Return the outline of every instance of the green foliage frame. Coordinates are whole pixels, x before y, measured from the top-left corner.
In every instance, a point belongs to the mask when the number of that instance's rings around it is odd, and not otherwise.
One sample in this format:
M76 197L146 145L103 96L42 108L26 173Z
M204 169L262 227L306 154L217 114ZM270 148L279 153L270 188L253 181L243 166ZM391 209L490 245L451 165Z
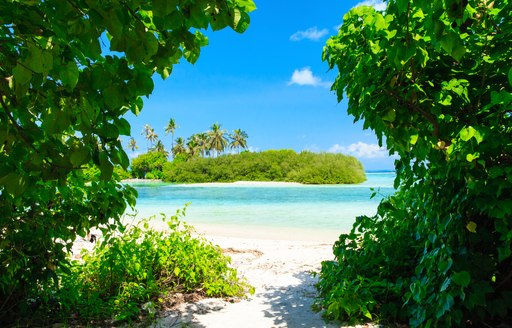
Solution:
M371 7L358 7L346 14L338 34L327 41L323 57L339 74L333 86L340 100L345 96L349 98L348 112L358 120L364 120L364 127L375 131L381 143L385 140L389 152L399 154L396 165L398 193L380 204L377 216L359 218L350 234L341 235L334 248L336 261L324 263L318 287L322 297L315 304L328 318L346 320L407 321L412 327L491 325L512 320L512 198L512 69L510 64L512 59L512 7L509 1L423 0L391 0L382 14Z
M95 0L8 0L0 2L0 148L0 308L0 316L26 306L25 298L57 280L56 268L67 262L65 257L77 235L84 236L91 227L102 225L106 229L116 229L126 207L135 205L136 193L133 188L119 184L112 176L116 165L127 169L129 161L118 137L130 135L130 125L122 116L128 111L138 114L143 106L142 96L148 96L153 90L153 76L156 71L165 80L182 57L192 64L198 59L201 47L207 45L208 39L198 30L210 28L215 31L228 27L242 33L249 25L248 13L256 8L251 0L152 0L103 1ZM99 167L99 174L91 181L85 180L81 170L86 167Z

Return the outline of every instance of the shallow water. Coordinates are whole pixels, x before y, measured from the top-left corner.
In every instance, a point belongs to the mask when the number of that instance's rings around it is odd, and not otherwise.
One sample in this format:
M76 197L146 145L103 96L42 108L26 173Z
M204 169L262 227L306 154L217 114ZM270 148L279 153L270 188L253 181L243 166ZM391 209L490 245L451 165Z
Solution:
M355 185L284 185L269 186L265 185L249 186L241 184L212 185L188 185L157 183L133 184L139 194L136 208L139 217L147 217L161 213L171 215L188 203L192 203L188 206L185 221L194 224L224 225L241 227L294 228L306 229L348 231L358 215L373 215L381 198L392 193L395 174L391 172L384 173L367 173L367 182ZM370 197L373 192L370 188L379 189L379 194L371 200Z

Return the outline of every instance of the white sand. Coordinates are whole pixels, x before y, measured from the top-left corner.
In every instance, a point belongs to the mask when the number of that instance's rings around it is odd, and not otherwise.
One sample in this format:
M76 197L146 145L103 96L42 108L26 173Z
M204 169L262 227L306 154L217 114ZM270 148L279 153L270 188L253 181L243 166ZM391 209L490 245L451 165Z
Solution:
M322 260L332 260L332 236L319 235L312 233L303 240L304 234L294 235L295 241L288 233L286 239L274 240L267 238L243 238L232 236L221 236L214 234L221 232L204 226L198 229L207 232L206 238L221 247L232 259L232 265L238 269L240 275L246 278L256 289L255 294L244 300L237 302L219 299L207 299L194 303L183 304L180 308L180 313L163 313L161 319L152 327L168 327L174 323L176 327L238 328L293 327L340 327L339 324L325 323L320 314L312 311L311 306L317 294L314 285L318 280L311 273L320 270ZM239 229L238 234L244 236L247 232ZM272 230L267 230L268 234L262 237L270 237ZM374 327L372 324L358 327Z
M208 225L200 225L195 227L205 238L218 245L232 258L232 264L238 271L256 290L255 294L245 299L235 301L209 298L193 303L182 303L178 311L160 313L157 321L152 327L236 328L297 327L340 327L339 324L325 323L319 314L312 311L311 306L317 294L314 285L318 279L310 274L321 269L321 261L333 259L332 246L339 233L333 232L328 234L300 229L281 229L265 228L253 229ZM374 325L364 325L359 327L377 327Z
M195 187L199 186L218 187L238 187L243 186L243 187L247 186L254 187L266 187L270 186L275 187L303 186L306 186L300 183L294 182L285 182L263 181L238 181L234 182L220 182L204 183L200 183L178 184L181 186L186 186Z

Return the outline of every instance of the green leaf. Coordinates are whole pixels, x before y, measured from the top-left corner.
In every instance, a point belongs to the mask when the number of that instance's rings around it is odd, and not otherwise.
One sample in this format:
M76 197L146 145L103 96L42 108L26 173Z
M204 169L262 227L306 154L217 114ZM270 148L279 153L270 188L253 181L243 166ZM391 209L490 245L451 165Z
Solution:
M240 9L235 9L232 15L233 17L232 26L235 31L239 33L243 33L248 27L249 25L250 19L247 13L239 10Z
M392 122L394 122L396 118L396 111L394 109L390 109L392 110L387 111L385 115L382 118L383 121Z
M466 50L458 34L453 33L449 33L440 39L440 43L443 49L444 50L451 56L456 60L458 61L462 58L466 51Z
M469 126L470 127L463 128L459 133L461 140L466 141L470 140L471 138L475 136L476 131L473 127Z
M361 309L362 314L369 319L372 320L372 316L367 307L366 306L362 306Z
M130 136L131 134L131 127L128 121L124 118L120 118L113 121L116 123L113 123L117 126L120 135Z
M410 142L413 146L414 145L417 143L419 135L417 134L413 135L411 135L410 138Z
M17 64L15 68L13 69L13 73L15 82L20 84L22 85L26 85L30 83L32 75L32 71L26 68L22 65L21 64Z
M471 276L470 276L469 272L465 271L461 271L453 274L451 278L452 278L453 282L462 287L467 287L469 284L471 280Z
M88 152L86 148L79 148L71 153L70 160L73 166L78 167L83 164L87 163L90 159L90 155L89 150Z
M101 171L101 175L100 176L101 180L110 180L112 177L114 167L113 166L111 162L109 161L107 153L103 151L99 153L99 167Z
M18 173L14 172L12 172L0 178L0 186L4 186L6 191L14 196L19 196L23 194L27 187L27 183L26 179L22 176L18 175Z
M471 232L474 233L476 233L477 224L475 222L471 221L469 221L466 225L466 229Z
M397 0L396 2L397 8L398 6L398 11L402 13L407 12L410 0Z
M442 292L446 290L449 286L451 282L451 279L450 278L446 278L442 285L441 284L440 292Z
M120 88L113 84L105 89L104 90L104 97L106 105L111 109L119 109L124 103L124 97L120 89Z
M153 13L155 17L163 17L168 15L177 9L177 5L179 4L179 0L153 0Z
M149 96L152 92L154 88L154 83L152 77L151 79L151 75L147 74L141 72L141 73L137 74L135 78L135 85L137 89L136 92L137 95L144 95Z
M443 273L444 274L450 269L453 264L453 260L450 258L446 259L448 260L443 260L440 262L438 267L439 271Z
M472 162L476 159L479 158L479 153L475 153L473 154L468 154L466 155L466 159L468 162Z
M510 85L512 85L512 68L510 68L508 74L508 80Z
M253 11L257 8L255 4L252 0L240 0L236 1L237 5L244 9L244 11L249 12Z
M62 66L62 70L60 75L63 85L67 87L70 90L74 89L78 81L79 77L79 70L75 63L71 62L67 63L67 64Z

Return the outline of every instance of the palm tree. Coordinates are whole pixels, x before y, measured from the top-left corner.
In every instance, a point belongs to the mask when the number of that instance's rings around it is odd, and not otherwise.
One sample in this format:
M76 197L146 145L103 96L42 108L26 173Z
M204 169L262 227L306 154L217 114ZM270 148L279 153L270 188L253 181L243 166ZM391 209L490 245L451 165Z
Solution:
M172 149L172 153L175 158L178 154L186 153L186 148L184 139L180 137L179 136L176 140L176 143Z
M172 118L171 118L168 123L165 129L165 134L167 135L170 133L172 137L171 148L171 150L174 146L174 133L175 131L178 127L174 119Z
M201 152L201 151L198 144L197 145L196 138L193 136L192 136L188 138L186 146L187 146L187 153L189 154L190 158L192 158L196 157L197 154Z
M248 136L246 132L240 129L235 129L231 135L229 136L231 139L230 148L233 149L237 149L239 154L240 153L240 149L246 149L247 147L247 140Z
M195 134L192 136L194 140L197 145L198 150L200 151L201 157L205 157L205 156L209 155L210 150L209 147L208 138L208 134L204 132L203 133L199 133Z
M228 140L226 137L226 130L222 129L220 124L215 123L211 126L211 130L207 132L208 134L208 139L209 149L214 151L214 154L218 154L222 153L228 144Z
M128 146L131 150L133 152L140 147L137 146L136 140L132 137L131 137L128 143Z
M146 136L146 139L150 142L151 146L151 148L153 148L153 144L158 141L159 141L158 136L153 130Z
M162 153L167 157L169 154L169 153L165 148L161 140L157 140L155 146L150 150Z
M145 124L143 129L141 133L143 135L144 135L147 141L147 149L149 152L149 145L150 139L154 138L153 137L154 134L155 136L154 130L149 124Z

